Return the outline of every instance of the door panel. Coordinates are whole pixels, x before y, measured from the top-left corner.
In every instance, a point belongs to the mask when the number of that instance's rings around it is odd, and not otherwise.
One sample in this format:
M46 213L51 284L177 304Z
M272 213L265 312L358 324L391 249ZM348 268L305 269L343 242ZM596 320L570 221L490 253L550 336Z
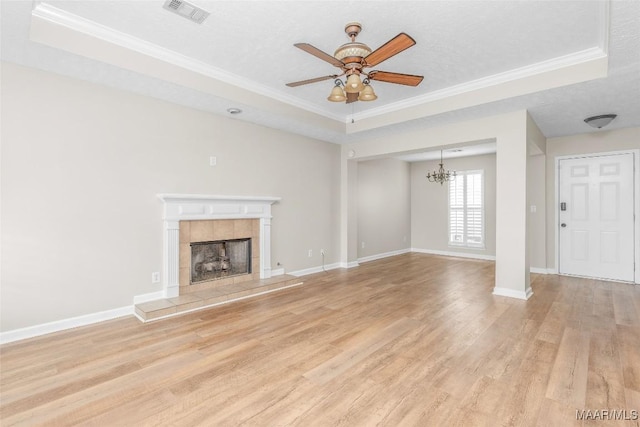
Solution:
M634 223L633 154L618 154L563 160L559 160L559 189L560 203L566 203L565 210L559 210L559 273L567 274L626 281L634 281Z

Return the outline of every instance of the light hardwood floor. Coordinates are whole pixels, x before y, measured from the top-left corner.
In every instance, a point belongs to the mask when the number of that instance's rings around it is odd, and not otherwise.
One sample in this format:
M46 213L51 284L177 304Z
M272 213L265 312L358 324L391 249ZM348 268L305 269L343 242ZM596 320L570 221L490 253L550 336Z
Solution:
M161 425L250 426L375 426L476 426L522 425L527 426L640 425L639 420L605 421L576 421L576 409L625 410L627 418L633 418L633 410L640 410L640 286L556 276L532 275L533 296L528 302L491 295L495 267L491 262L440 257L421 254L406 254L364 264L357 268L306 276L304 286L144 325L133 316L0 347L1 384L0 425L27 425L157 426Z

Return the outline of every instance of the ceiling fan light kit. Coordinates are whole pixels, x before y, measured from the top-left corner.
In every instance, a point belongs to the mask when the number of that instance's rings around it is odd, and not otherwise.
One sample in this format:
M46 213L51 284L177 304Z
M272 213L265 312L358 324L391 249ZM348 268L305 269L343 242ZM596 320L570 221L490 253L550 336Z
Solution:
M417 87L423 79L423 76L405 74L373 70L367 72L363 69L372 67L386 60L416 44L415 40L403 32L399 34L377 49L372 51L366 44L354 41L362 29L361 23L352 22L345 25L345 32L351 40L336 49L333 56L322 51L307 43L297 43L293 45L340 69L342 73L288 83L287 86L294 87L326 80L334 79L334 85L327 99L332 102L372 101L378 98L370 85L370 81L374 80ZM341 80L341 76L346 76L346 83ZM363 82L361 76L365 77Z

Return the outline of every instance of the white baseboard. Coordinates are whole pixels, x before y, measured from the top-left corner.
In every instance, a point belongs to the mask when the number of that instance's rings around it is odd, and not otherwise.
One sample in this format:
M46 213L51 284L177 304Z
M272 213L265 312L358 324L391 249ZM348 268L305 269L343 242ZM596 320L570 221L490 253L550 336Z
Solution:
M288 274L298 277L321 272L330 270L338 268L342 268L341 267L340 263L332 263L334 264L325 265L324 268L320 266L299 270L290 272Z
M358 258L358 263L362 263L372 261L402 254L408 253L412 250L410 248L406 248L400 250L392 251L384 253Z
M47 323L14 330L0 333L0 344L10 343L16 341L35 337L51 333L83 326L134 314L134 306L126 306L119 308L113 309L81 316L61 320Z
M554 274L551 269L536 267L529 267L530 273L541 274Z
M343 268L347 269L352 268L359 267L359 265L358 261L354 261L345 263L343 262L339 263L339 268Z
M140 295L134 296L133 303L134 305L141 304L147 302L165 298L165 295L163 290L155 292Z
M533 291L530 287L524 291L520 291L508 288L504 288L494 287L493 292L494 295L520 299L527 300L533 295Z
M446 256L476 259L485 260L495 261L495 255L490 255L478 254L474 253L445 251L427 249L415 248L411 248L411 252L421 253Z
M271 275L272 277L277 276L284 275L285 273L285 269L283 268L279 268L275 269L272 269L271 271Z

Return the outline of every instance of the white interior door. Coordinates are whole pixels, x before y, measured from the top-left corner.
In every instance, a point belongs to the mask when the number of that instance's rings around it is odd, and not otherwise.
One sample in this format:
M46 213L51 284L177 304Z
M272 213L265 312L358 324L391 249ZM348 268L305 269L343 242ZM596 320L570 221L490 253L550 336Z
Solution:
M634 281L634 200L633 153L559 160L559 273L623 281Z

